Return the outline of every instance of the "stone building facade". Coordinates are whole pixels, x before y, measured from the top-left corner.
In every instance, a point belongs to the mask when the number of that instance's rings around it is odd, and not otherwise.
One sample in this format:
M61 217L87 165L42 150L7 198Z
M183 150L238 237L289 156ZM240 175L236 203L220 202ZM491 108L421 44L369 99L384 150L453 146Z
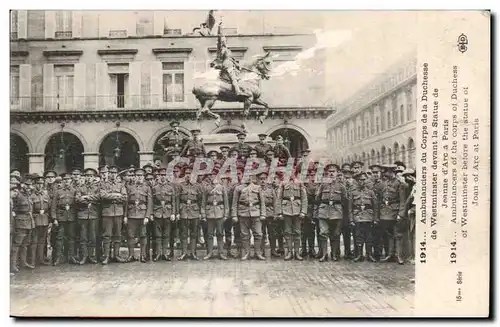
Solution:
M209 64L215 57L217 40L215 36L199 36L184 26L199 26L200 21L187 22L171 12L137 11L133 12L55 11L20 10L11 12L10 54L11 58L11 167L20 169L24 173L40 173L47 169L55 169L60 172L74 168L97 167L102 164L116 164L122 168L141 165L161 157L161 149L156 141L170 130L169 123L173 120L180 120L182 130L188 137L192 128L200 128L212 148L228 141L228 137L214 138L212 134L233 134L241 130L242 103L217 103L213 110L222 115L222 126L216 127L210 119L195 120L195 114L200 105L190 91L200 75L209 70ZM246 126L250 131L249 140L255 140L258 133L267 133L272 139L278 134L284 135L294 155L307 147L314 151L322 151L326 146L324 119L333 112L332 108L324 106L324 79L312 69L307 69L294 76L282 75L261 82L262 98L271 106L270 117L261 125L257 118L262 109L253 109ZM299 31L275 30L268 25L255 23L256 33L247 28L253 24L240 24L246 16L239 13L237 19L224 18L228 44L235 58L243 63L254 61L256 56L271 52L274 66L293 60L296 55L314 45L316 36ZM316 71L323 69L322 63L315 60ZM239 31L240 25L246 28Z
M397 160L401 160L409 167L415 167L416 112L417 92L416 53L413 52L404 56L398 61L346 101L340 105L337 112L328 117L326 124L328 148L334 162L338 164L355 160L360 160L364 162L366 167L373 163L392 163Z

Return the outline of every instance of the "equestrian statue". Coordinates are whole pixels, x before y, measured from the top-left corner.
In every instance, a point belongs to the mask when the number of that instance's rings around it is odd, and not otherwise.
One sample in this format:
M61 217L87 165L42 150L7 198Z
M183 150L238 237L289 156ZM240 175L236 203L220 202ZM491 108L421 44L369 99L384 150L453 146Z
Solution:
M215 124L220 126L220 116L210 110L217 100L228 102L242 102L244 105L244 120L248 117L251 105L255 104L263 106L266 110L259 116L259 120L262 124L268 114L269 108L268 104L261 99L260 81L263 79L269 80L270 76L272 62L269 51L264 55L259 57L248 66L242 66L232 56L231 51L228 47L226 38L222 31L222 21L218 27L217 56L210 66L220 71L217 80L205 80L194 87L192 91L200 103L201 107L197 112L196 116L199 121L202 113L206 113L211 117L216 119ZM244 121L242 126L243 130L247 131Z

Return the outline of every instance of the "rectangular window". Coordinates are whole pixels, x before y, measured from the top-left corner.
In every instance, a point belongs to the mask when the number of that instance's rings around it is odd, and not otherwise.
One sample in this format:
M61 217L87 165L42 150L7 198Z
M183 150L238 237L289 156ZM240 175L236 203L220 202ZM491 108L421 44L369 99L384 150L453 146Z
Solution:
M10 73L10 101L11 105L15 106L19 105L20 89L20 83L19 66L11 66Z
M13 39L17 39L18 37L18 11L14 10L11 11L10 20L10 38Z
M379 134L380 132L381 127L380 124L380 118L378 117L376 117L376 133Z
M56 14L56 28L55 37L58 38L71 38L72 36L72 11L57 11Z
M163 80L163 101L168 103L169 102L184 102L184 62L162 62Z
M54 68L54 86L56 99L57 109L61 110L66 109L72 109L74 97L73 98L74 86L74 65L55 65Z

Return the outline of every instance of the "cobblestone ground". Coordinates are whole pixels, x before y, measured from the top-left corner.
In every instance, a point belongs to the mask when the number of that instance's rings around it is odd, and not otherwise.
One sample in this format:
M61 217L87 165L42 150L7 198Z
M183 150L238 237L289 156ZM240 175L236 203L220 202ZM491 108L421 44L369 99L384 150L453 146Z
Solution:
M210 261L158 262L79 266L65 265L54 267L38 267L33 271L24 270L11 278L11 315L16 316L152 316L193 317L228 316L332 316L412 316L415 286L409 280L414 277L414 265L400 266L394 263L356 263L344 261L321 263L311 259L301 262L296 261L286 262L280 259L269 259L265 262L252 260L244 262L234 259L224 262L215 259ZM206 251L199 251L198 255L203 255Z

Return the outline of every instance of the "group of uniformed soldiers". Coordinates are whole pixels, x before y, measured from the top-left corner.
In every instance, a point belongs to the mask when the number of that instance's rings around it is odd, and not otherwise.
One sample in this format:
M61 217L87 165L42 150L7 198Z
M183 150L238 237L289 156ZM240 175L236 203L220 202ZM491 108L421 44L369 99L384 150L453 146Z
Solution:
M43 176L27 175L22 182L19 171L12 171L10 180L11 200L11 272L17 273L21 267L33 269L36 265L58 265L64 262L76 264L119 262L173 260L176 236L180 238L181 253L177 260L198 259L200 233L205 240L206 260L216 256L223 260L233 258L266 260L267 238L271 257L301 260L307 256L323 262L329 260L328 241L330 245L330 258L335 261L339 260L341 251L340 237L343 236L344 258L358 262L365 258L369 261L397 261L402 265L407 258L413 260L415 210L413 202L415 171L406 169L401 161L391 165L372 165L364 172L362 162L341 165L330 164L325 167L323 178L317 178L318 162L310 163L298 160L289 178L282 171L271 177L266 170L245 180L243 168L246 158L288 159L291 155L279 136L274 147L265 142L267 135L259 135L260 143L253 147L244 142L245 134L239 133L237 146L220 148L221 152L211 151L207 156L215 163L211 172L193 181L191 177L192 168L190 164L174 166L173 176L167 176L167 169L149 164L141 168L131 168L121 172L114 166L101 166L98 171L89 167L82 172L77 169L59 176L53 171L46 171ZM192 159L205 154L203 142L197 138L200 130L193 130L193 140L186 141L180 153L171 147L169 154L174 158L182 153ZM238 161L237 177L234 181L229 174L220 174L221 167L229 158ZM124 233L128 249L128 257L121 257L120 250ZM52 248L51 263L48 258L48 245ZM310 151L306 150L302 154L306 159ZM138 256L135 249L138 242L140 251ZM351 249L351 236L355 247Z

